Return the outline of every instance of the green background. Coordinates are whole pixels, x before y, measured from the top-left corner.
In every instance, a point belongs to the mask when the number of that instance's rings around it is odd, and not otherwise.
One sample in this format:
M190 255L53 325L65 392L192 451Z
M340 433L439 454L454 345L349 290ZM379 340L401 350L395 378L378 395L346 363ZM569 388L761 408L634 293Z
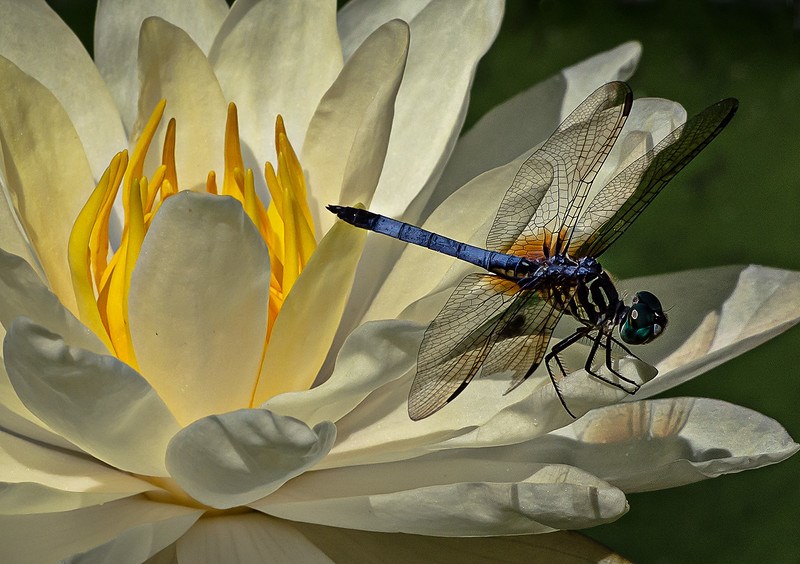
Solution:
M800 110L800 38L797 11L786 2L652 2L528 1L510 0L499 39L478 67L467 126L503 100L572 64L634 38L645 47L640 65L630 82L636 97L657 96L680 101L691 115L723 97L739 97L740 112L721 136L672 182L670 186L603 258L605 267L623 278L715 265L754 263L800 271ZM630 512L619 521L584 532L637 562L800 562L798 511L800 504L800 455L786 462L760 470L731 475L675 489L629 496ZM796 439L800 436L800 386L797 381L800 362L800 330L796 329L672 391L671 395L713 397L752 408L780 421ZM91 49L93 2L50 1Z

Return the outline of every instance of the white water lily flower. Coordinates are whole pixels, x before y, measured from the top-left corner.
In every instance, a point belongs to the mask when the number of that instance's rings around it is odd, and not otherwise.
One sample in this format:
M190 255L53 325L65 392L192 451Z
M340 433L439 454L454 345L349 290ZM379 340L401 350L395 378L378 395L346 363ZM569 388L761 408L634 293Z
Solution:
M96 36L97 68L65 25L41 2L0 1L0 166L0 319L5 335L0 380L0 552L7 561L99 560L112 561L406 561L422 554L552 560L568 556L599 561L610 553L576 534L467 539L583 528L618 519L627 509L625 493L668 487L777 462L799 448L776 422L744 408L705 398L646 400L648 396L684 381L764 341L798 322L799 274L760 267L728 267L622 282L631 289L647 287L668 303L685 303L666 334L644 352L661 372L632 398L576 372L562 382L564 395L582 417L573 423L541 371L507 397L502 379L478 379L454 403L420 423L407 419L406 400L422 332L465 269L446 257L375 237L332 220L324 204L359 202L455 237L481 244L494 211L520 162L582 98L604 81L628 78L639 57L639 45L628 43L572 68L499 107L458 140L475 65L496 35L503 6L494 1L350 3L337 17L334 3L237 1L230 10L224 2L100 2ZM662 99L638 101L604 174L621 167L685 118L681 107Z

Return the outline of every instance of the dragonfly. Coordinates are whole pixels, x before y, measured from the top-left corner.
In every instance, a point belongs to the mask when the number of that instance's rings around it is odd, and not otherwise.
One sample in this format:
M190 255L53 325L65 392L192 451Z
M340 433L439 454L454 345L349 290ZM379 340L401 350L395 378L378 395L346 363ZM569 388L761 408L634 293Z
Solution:
M632 106L632 91L624 82L610 82L593 91L559 126L553 134L523 162L501 202L482 249L361 208L329 204L328 209L347 223L460 259L487 271L469 274L457 285L444 306L425 331L418 354L417 369L408 397L408 414L413 421L428 417L456 398L482 368L482 374L510 373L511 381L506 394L521 385L543 361L563 408L574 418L557 383L569 375L561 354L580 341L590 345L584 368L588 374L633 395L641 385L620 373L613 359L623 354L638 359L628 346L647 344L663 333L669 321L658 298L648 291L638 291L627 305L610 276L597 260L646 208L669 181L721 132L736 112L739 102L731 97L712 105L680 126L600 188L592 192L592 184L620 134ZM565 313L575 319L579 328L547 350L555 326ZM595 359L601 353L607 373Z

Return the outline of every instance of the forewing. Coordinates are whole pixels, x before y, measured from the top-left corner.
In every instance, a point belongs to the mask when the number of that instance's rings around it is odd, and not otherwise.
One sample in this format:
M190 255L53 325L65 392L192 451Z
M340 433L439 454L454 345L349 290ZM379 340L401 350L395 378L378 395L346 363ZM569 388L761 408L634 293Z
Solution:
M649 204L670 180L719 134L732 118L738 106L737 99L725 99L709 107L672 132L649 152L635 161L616 176L599 191L587 207L578 225L570 247L570 254L574 257L592 256L599 257L628 227Z
M539 149L524 162L501 203L487 239L487 249L538 259L544 255L543 246L548 246L551 254L558 251L553 238L554 233L560 235L560 240L568 240L592 182L618 136L631 107L632 96L629 87L621 82L611 82L600 87L577 107Z
M436 412L461 392L472 379L489 352L493 341L491 337L506 308L512 303L518 287L515 283L489 274L471 274L461 281L441 311L426 330L419 351L416 374L409 393L408 408L409 415L412 420L422 419Z
M503 315L503 328L496 332L497 340L483 364L483 375L511 371L512 379L506 394L514 389L530 376L539 365L544 357L553 331L563 311L554 307L535 292L524 292Z

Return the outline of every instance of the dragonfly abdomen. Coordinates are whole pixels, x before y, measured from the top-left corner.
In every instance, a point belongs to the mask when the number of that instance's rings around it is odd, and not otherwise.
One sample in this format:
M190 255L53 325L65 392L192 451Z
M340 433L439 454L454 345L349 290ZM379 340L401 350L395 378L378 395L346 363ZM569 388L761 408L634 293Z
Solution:
M519 278L535 267L533 263L517 256L491 251L455 240L404 222L362 209L344 206L328 205L328 209L344 221L358 227L386 235L408 243L424 247L478 266L507 278Z

